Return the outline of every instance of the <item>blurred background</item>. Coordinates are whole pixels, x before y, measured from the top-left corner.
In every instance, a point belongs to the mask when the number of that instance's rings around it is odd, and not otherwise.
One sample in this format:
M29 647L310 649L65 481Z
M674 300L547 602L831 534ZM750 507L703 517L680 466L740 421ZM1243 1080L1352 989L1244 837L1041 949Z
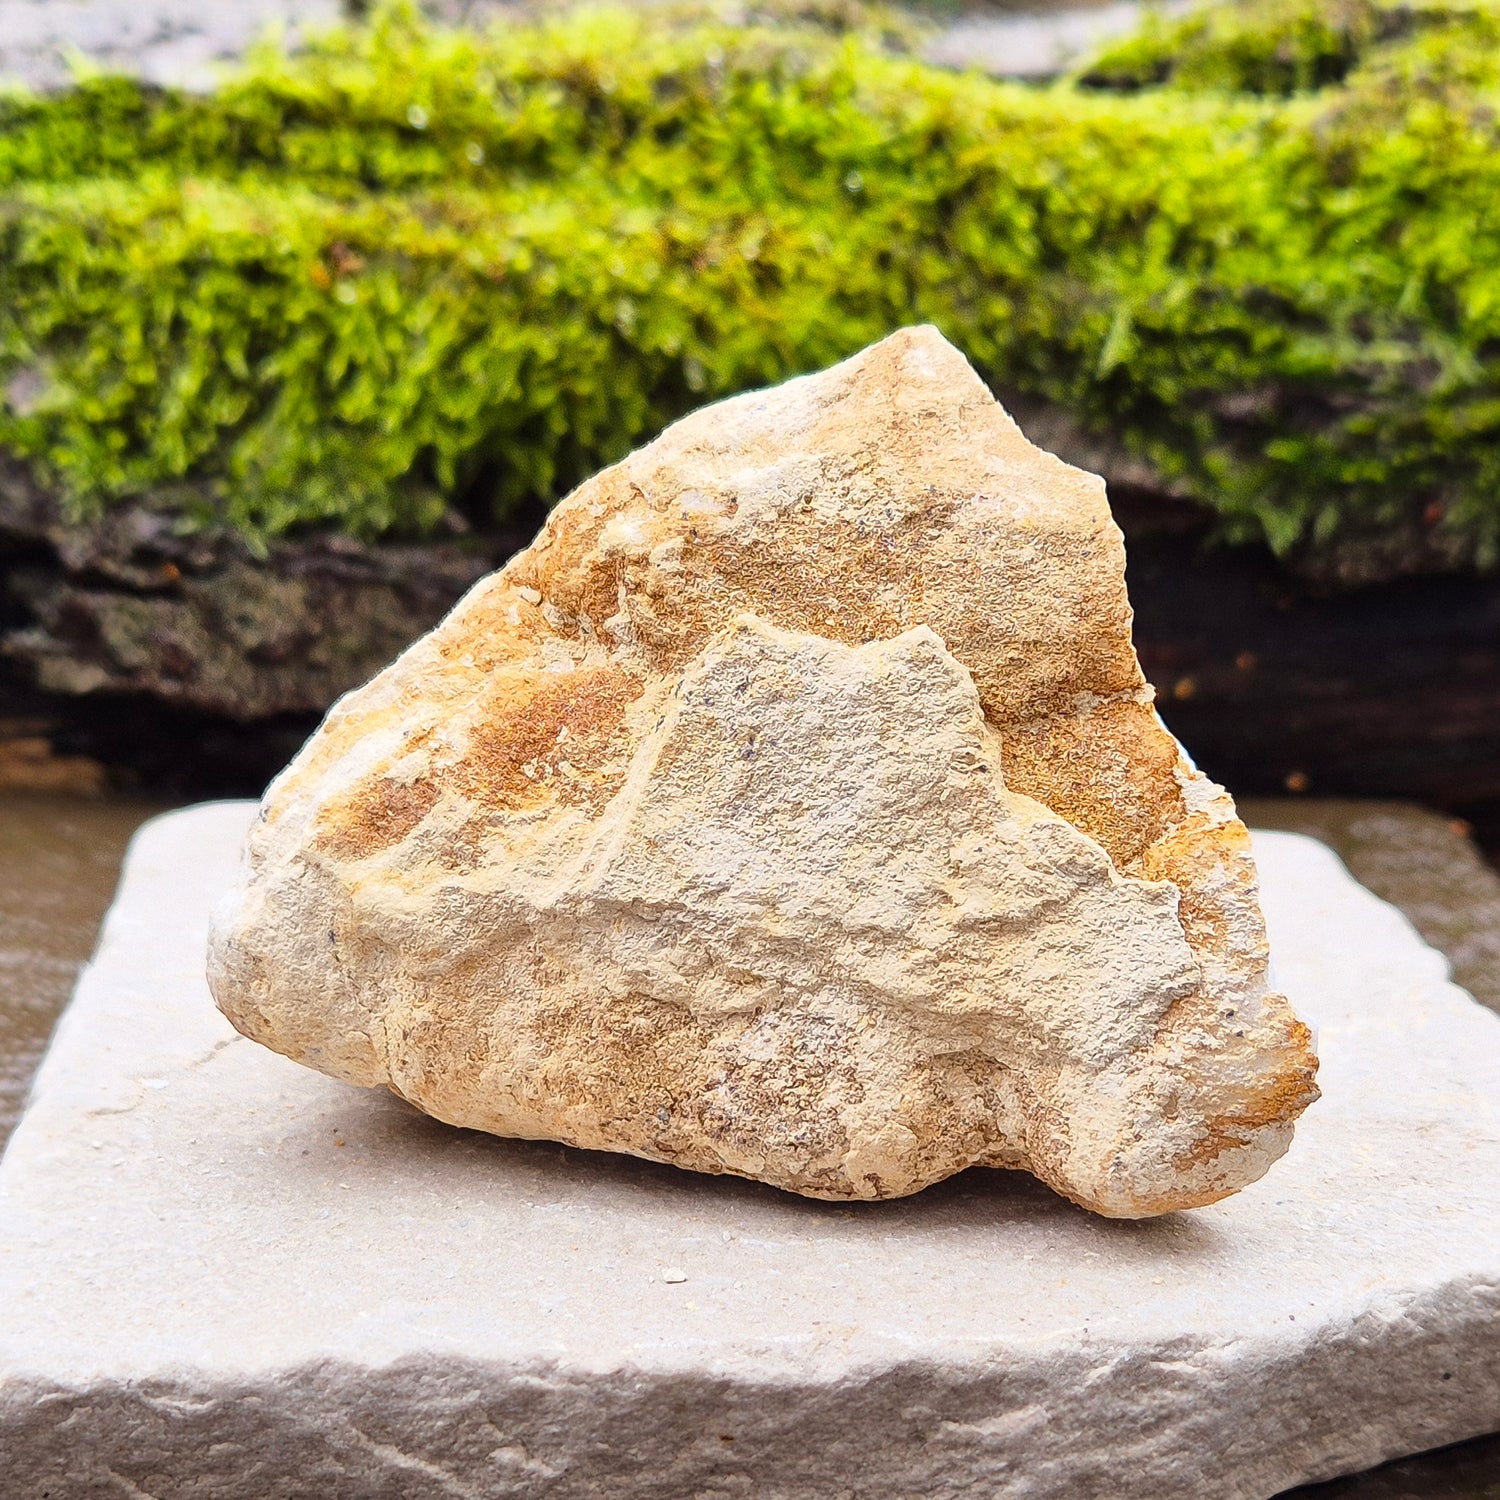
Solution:
M1034 440L1105 478L1127 544L1138 648L1167 723L1258 826L1302 829L1330 842L1368 886L1402 906L1482 1003L1500 1002L1500 321L1500 0L1226 0L1218 5L777 0L558 8L480 0L367 5L328 0L0 0L0 1141L14 1119L48 1029L91 945L130 831L155 809L206 797L257 795L337 696L374 673L521 544L572 485L703 402L834 362L904 323L935 322L966 354ZM1316 1489L1325 1496L1500 1496L1500 1442L1490 1440Z

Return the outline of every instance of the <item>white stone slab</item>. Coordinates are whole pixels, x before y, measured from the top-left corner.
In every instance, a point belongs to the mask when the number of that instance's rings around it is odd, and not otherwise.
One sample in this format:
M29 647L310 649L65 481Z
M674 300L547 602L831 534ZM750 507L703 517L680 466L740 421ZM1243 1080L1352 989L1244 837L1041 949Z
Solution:
M1091 1218L1022 1176L980 1171L890 1205L836 1206L633 1161L451 1131L388 1097L343 1087L233 1036L212 1008L200 973L207 910L229 873L251 809L233 803L158 819L139 835L99 951L62 1025L0 1173L0 1491L6 1500L496 1497L817 1500L998 1496L1246 1500L1500 1426L1500 1020L1445 982L1445 966L1398 914L1352 883L1323 846L1285 834L1257 840L1280 981L1320 1031L1326 1098L1306 1114L1291 1154L1262 1182L1222 1205L1136 1225Z

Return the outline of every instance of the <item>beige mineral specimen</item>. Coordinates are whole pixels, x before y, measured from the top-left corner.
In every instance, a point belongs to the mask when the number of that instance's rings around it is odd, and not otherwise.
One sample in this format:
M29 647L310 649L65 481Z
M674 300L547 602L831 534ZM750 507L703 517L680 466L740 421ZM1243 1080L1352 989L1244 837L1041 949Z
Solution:
M218 909L209 967L217 1003L244 1034L341 1080L387 1087L439 1119L491 1132L613 1150L834 1199L906 1195L973 1164L1026 1169L1096 1212L1134 1218L1213 1201L1259 1178L1288 1147L1296 1117L1317 1095L1309 1033L1267 984L1267 951L1247 836L1226 794L1199 774L1158 719L1131 644L1123 549L1100 481L1033 447L939 333L902 331L832 370L704 409L572 494L534 542L369 685L344 699L267 796L238 886Z

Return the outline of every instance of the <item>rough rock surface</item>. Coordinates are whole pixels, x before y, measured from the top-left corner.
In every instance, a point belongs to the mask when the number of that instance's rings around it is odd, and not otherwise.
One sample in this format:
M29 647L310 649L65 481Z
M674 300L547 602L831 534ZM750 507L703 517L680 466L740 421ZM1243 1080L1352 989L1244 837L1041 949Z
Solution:
M210 1003L201 969L209 906L228 880L254 808L242 803L173 813L138 834L99 951L63 1021L0 1171L0 1487L7 1500L310 1500L744 1500L1246 1500L1500 1427L1500 1019L1445 982L1445 962L1314 842L1284 835L1255 836L1278 978L1319 1032L1326 1098L1306 1115L1289 1154L1266 1179L1218 1205L1127 1224L1082 1212L1020 1173L969 1172L901 1201L831 1204L631 1159L446 1129L380 1091L348 1088L238 1038Z
M82 695L149 695L160 702L244 721L324 709L340 694L362 683L423 631L430 629L506 547L503 535L479 545L456 541L417 544L365 543L330 534L273 542L258 554L244 539L220 529L180 534L171 515L140 505L122 505L90 523L66 520L57 497L26 466L0 451L0 671L7 660L22 664L43 691L65 699Z
M910 1193L974 1163L1025 1168L1093 1210L1130 1218L1213 1201L1260 1177L1289 1144L1294 1119L1316 1094L1308 1032L1266 983L1266 948L1247 836L1227 796L1196 772L1157 718L1130 641L1123 552L1100 482L1033 447L936 331L913 328L824 373L701 411L573 493L533 543L367 687L345 699L268 795L240 885L221 910L210 956L214 997L241 1032L343 1080L391 1089L452 1124L636 1154L704 1171L741 1173L817 1197L878 1198Z

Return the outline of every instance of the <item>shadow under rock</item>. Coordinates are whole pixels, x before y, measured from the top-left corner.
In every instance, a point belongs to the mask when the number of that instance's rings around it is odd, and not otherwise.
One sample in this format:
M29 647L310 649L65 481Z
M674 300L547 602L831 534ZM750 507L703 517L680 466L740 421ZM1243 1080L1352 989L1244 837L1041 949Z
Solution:
M321 1109L303 1116L294 1127L306 1144L295 1156L316 1171L335 1159L344 1175L357 1171L380 1196L403 1194L416 1171L428 1179L434 1172L491 1192L500 1180L507 1196L539 1205L585 1202L653 1216L682 1214L754 1221L768 1233L834 1238L878 1232L883 1239L983 1234L1025 1224L1044 1234L1051 1252L1080 1254L1105 1248L1121 1266L1155 1264L1168 1254L1179 1273L1197 1260L1216 1261L1229 1246L1221 1227L1185 1212L1136 1221L1107 1219L1079 1207L1025 1172L975 1167L907 1197L875 1202L813 1199L735 1175L711 1175L614 1152L589 1150L551 1142L507 1138L445 1124L384 1090L354 1091L339 1085ZM328 1144L335 1138L348 1142L331 1158Z

